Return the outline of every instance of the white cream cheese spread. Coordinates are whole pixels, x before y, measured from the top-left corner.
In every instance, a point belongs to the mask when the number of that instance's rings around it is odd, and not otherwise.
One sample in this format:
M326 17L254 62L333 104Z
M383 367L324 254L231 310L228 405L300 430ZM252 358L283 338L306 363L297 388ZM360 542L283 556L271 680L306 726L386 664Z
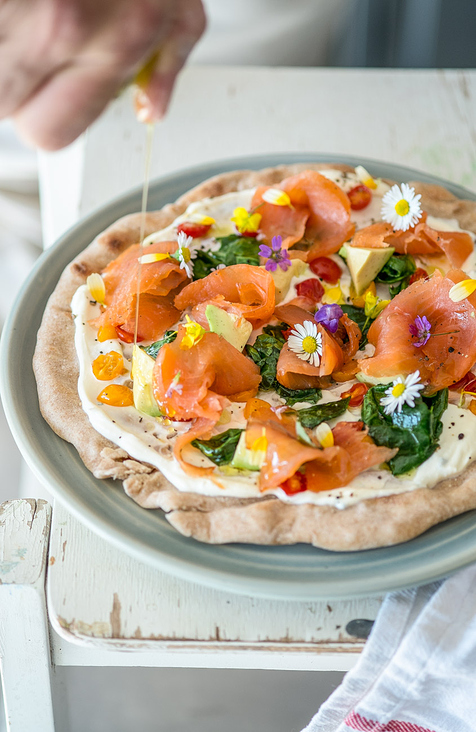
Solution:
M87 287L82 285L72 299L72 310L75 321L75 342L79 365L78 390L82 405L94 429L124 450L133 458L156 467L180 490L208 495L231 496L246 498L274 494L287 503L327 505L343 508L364 499L400 493L422 487L431 487L441 480L462 472L476 457L476 418L469 410L450 404L442 417L443 429L438 448L433 455L410 474L397 478L388 470L371 469L363 472L346 487L317 493L306 491L289 496L280 488L269 490L264 494L259 491L259 472L244 471L228 468L220 470L197 450L189 446L183 456L195 465L215 467L214 479L187 476L173 456L173 447L176 436L188 430L189 424L159 417L153 418L139 412L133 407L115 407L97 402L97 396L106 384L94 376L91 365L96 358L113 350L122 353L127 372L108 383L130 384L131 347L115 339L102 342L97 341L97 331L87 323L100 315L100 306L93 300ZM193 245L208 250L217 246L214 237L230 235L234 230L230 219L236 206L249 209L254 190L246 190L194 203L168 227L147 237L145 244L176 239L176 226L194 214L212 216L216 222L213 228L213 237L200 239ZM360 229L380 219L381 198L389 187L381 182L366 210L352 212L352 219ZM227 409L230 420L217 428L217 432L247 426L243 414L244 404L234 403ZM339 171L323 171L325 175L347 190L361 183L354 173L343 174ZM323 392L321 403L337 400L354 382L345 382ZM336 255L331 255L343 272L340 284L343 293L347 296L350 283L350 274L343 260ZM428 217L428 224L442 230L461 230L456 222ZM296 284L314 275L307 266L304 274L293 279L284 303L296 297ZM360 420L360 409L352 409L330 423L331 428L339 421ZM275 393L263 392L258 397L277 405L284 403ZM310 406L302 402L297 408Z

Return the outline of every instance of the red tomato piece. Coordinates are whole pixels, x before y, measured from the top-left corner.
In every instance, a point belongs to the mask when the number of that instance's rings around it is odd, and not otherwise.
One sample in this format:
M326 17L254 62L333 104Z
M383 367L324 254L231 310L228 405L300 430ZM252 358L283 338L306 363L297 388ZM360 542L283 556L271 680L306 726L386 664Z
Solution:
M306 476L302 473L298 471L292 476L285 481L280 487L284 490L287 495L292 495L307 490L307 485Z
M409 282L409 286L418 280L423 279L427 279L429 275L428 276L428 272L424 269L422 268L417 268L416 270L411 276Z
M294 328L291 327L287 329L282 331L283 336L287 341Z
M354 384L348 391L341 393L342 400L350 397L349 407L354 407L361 406L363 402L365 395L369 389L369 387L363 383Z
M361 184L356 186L350 190L347 194L350 201L350 205L352 210L361 210L367 207L370 203L372 198L372 194L370 190L365 185Z
M134 334L127 331L120 326L116 326L115 329L119 340L125 343L134 343ZM140 342L144 340L141 336L137 335L137 342Z
M194 238L202 237L206 235L211 227L211 224L201 224L193 222L183 222L177 226L177 233L183 232L187 236Z
M311 261L309 264L311 271L324 281L330 284L337 284L342 274L342 271L338 264L328 257L321 256Z
M324 288L318 279L314 278L309 278L300 283L296 285L296 292L299 297L306 297L313 301L317 303L321 301L325 291Z
M464 377L450 387L449 388L453 391L458 391L465 390L471 383L476 381L476 375L469 371Z

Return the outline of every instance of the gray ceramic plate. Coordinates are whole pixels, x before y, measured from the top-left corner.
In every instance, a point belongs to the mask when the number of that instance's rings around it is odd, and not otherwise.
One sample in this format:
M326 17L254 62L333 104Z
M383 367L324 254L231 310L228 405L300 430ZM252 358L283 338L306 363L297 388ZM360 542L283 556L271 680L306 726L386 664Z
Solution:
M119 482L96 480L84 466L73 447L59 438L44 421L39 411L35 381L31 365L37 332L46 303L64 267L104 229L122 215L139 210L141 191L136 190L94 213L69 231L40 258L24 286L4 329L0 354L2 395L9 424L26 461L57 499L65 504L69 511L94 531L136 557L164 571L223 590L277 599L310 600L364 596L432 581L476 561L476 512L467 513L441 524L412 541L394 547L351 553L332 553L305 545L286 547L265 547L250 545L209 546L183 537L170 527L161 512L143 510L125 495ZM236 159L193 168L156 181L150 186L149 209L159 208L210 176L230 170L246 168L257 169L282 163L328 161L363 164L375 175L405 181L413 179L443 184L458 196L476 200L475 195L459 187L409 169L377 162L333 156L288 154Z

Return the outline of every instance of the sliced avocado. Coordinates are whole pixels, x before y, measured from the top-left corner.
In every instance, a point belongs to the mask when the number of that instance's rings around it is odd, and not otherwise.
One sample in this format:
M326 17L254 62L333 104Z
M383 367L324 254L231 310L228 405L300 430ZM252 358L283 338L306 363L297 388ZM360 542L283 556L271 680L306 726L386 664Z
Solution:
M266 455L266 451L259 451L250 449L246 447L246 434L244 431L240 438L235 451L234 456L230 464L231 467L241 469L253 471L259 471L263 465Z
M252 331L252 325L243 317L227 313L226 311L214 305L207 305L205 312L211 331L221 336L238 350L242 352L247 342Z
M278 305L286 296L290 287L292 278L300 276L305 272L308 265L300 259L296 259L291 262L290 267L285 271L278 267L275 271L270 273L275 283L275 301Z
M355 247L345 244L346 254L346 262L349 269L357 296L359 296L364 292L387 262L395 251L393 247L377 248L376 249Z
M137 410L151 417L157 417L163 415L153 395L152 386L152 372L156 361L136 344L133 348L132 361L133 395L134 405Z
M384 377L374 377L366 375L362 372L358 372L355 376L356 379L361 382L372 386L384 384L391 384L397 377L402 375L397 374L393 376Z

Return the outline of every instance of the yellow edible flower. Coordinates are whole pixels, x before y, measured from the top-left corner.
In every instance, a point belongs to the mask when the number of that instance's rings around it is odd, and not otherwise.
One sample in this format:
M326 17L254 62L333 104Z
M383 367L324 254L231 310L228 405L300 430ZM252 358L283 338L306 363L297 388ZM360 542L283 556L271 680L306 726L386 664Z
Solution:
M364 309L365 315L370 318L375 319L384 308L389 304L390 300L381 300L375 295L369 291L365 295L364 300L365 304Z
M183 350L187 350L190 349L195 345L202 339L205 332L205 329L197 323L191 320L187 314L186 318L187 322L184 326L186 333L183 337L179 347Z
M100 274L94 273L89 275L87 279L87 286L94 300L103 306L105 303L105 287L104 282Z
M201 214L197 212L195 213L187 214L183 215L187 222L196 223L202 225L210 226L216 223L214 218L207 215Z
M459 302L465 299L471 295L476 289L476 280L472 279L466 279L456 284L450 289L449 294L450 299L454 302Z
M322 298L322 303L327 304L344 304L345 302L342 291L339 285L333 286L326 289L325 293Z
M243 207L239 207L234 210L231 220L235 225L239 233L254 233L258 231L262 216L258 213L250 213Z
M269 188L262 195L262 200L273 205L282 206L288 206L291 208L293 208L290 197L286 192L279 189Z
M265 452L268 446L268 442L266 436L266 430L263 426L261 436L254 441L252 445L252 450L255 452Z
M320 444L323 448L330 447L334 446L334 439L332 431L328 424L325 422L323 422L317 426L315 430L315 435Z
M363 166L359 165L355 167L355 172L362 184L364 184L367 188L375 190L378 186L378 182L373 178Z
M146 264L161 261L170 257L170 255L166 253L152 253L146 254L141 256L138 260L140 264Z

